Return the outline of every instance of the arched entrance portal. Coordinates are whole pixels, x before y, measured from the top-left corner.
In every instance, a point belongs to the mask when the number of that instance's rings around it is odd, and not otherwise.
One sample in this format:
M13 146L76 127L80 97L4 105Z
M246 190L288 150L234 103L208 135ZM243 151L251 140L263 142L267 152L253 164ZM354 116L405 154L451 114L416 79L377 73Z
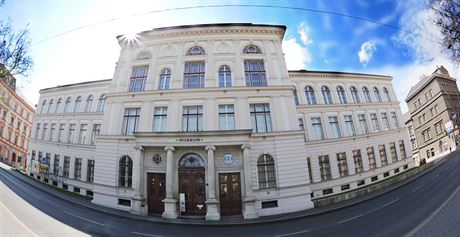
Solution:
M205 163L203 158L199 155L195 153L187 153L180 159L179 164L179 193L185 193L185 212L181 212L181 216L204 216L206 213L206 207L205 200L206 202L205 185L205 169L204 167Z

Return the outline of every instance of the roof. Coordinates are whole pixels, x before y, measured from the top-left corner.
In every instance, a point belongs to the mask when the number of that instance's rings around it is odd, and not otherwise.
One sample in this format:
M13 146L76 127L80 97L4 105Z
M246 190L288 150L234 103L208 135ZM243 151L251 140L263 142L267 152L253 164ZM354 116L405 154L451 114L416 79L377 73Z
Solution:
M44 91L53 89L69 87L74 86L84 85L88 84L97 83L108 82L112 80L113 79L105 79L101 80L89 81L76 83L63 85L59 85L55 87L51 87L42 89L39 91L40 93Z
M331 71L323 71L305 70L288 70L288 73L318 73L331 74L342 75L340 74L347 75L359 75L366 76L383 77L392 78L391 76L374 74L358 73L349 72Z
M451 78L447 70L441 65L440 67L436 67L438 68L429 76L422 75L420 80L413 86L411 88L405 100L407 102L420 92L426 86L431 82L434 78L439 77L447 78L455 80L456 79Z

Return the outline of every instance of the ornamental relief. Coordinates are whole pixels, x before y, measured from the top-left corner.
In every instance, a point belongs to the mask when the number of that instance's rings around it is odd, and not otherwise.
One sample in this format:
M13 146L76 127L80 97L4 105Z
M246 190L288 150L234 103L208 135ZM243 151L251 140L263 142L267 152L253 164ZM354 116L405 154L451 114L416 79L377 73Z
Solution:
M144 166L150 168L155 168L166 167L166 154L164 151L158 150L154 150L156 151L152 151L144 152Z
M233 52L232 48L232 44L231 46L227 41L221 41L217 43L216 44L216 53L231 53Z

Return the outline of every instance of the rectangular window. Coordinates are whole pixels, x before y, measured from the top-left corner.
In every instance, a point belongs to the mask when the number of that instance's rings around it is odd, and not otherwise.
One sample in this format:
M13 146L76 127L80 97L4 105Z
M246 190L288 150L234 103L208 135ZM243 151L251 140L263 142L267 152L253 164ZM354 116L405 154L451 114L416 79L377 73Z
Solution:
M388 118L387 113L383 112L385 113L381 113L382 120L383 124L383 130L389 130L390 126Z
M278 206L278 204L277 200L273 200L275 201L267 201L261 202L261 205L262 209L271 208L279 207Z
M222 130L234 130L235 128L235 122L234 105L219 105L219 129Z
M53 171L53 174L58 175L59 175L59 168L60 156L58 155L54 155Z
M70 124L69 127L68 140L67 138L68 143L73 143L74 141L73 142L76 126L76 124Z
M87 182L92 182L90 183L94 182L94 171L95 161L93 160L88 160L87 169Z
M321 118L319 117L313 117L311 118L313 130L315 138L315 140L320 140L324 139L323 126L322 128Z
M406 157L406 153L405 149L404 142L405 141L401 140L399 142L400 151L402 160L403 159L407 158Z
M81 171L82 159L80 158L75 158L74 175L74 179L79 180L81 179Z
M375 155L374 152L373 147L368 147L367 149L367 153L369 164L369 170L375 169L376 167Z
M431 136L431 132L429 127L428 129L427 129L423 131L422 130L422 135L424 139L425 142L431 139L432 138Z
M259 133L262 132L272 132L271 118L270 113L270 109L269 104L250 104L250 115L253 132Z
M349 136L355 136L356 134L354 125L352 115L346 115L344 116L346 127L347 127L347 131Z
M167 131L167 113L168 107L164 106L165 107L155 107L154 110L154 121L153 128L154 132L162 132Z
M371 114L370 115L372 124L374 132L378 132L380 131L379 122L378 124L377 114L373 113Z
M66 156L64 156L64 160L63 175L64 177L69 178L69 174L70 162L70 157Z
M442 133L443 131L443 126L442 119L441 121L435 124L434 125L436 134L438 135Z
M348 170L346 158L346 153L342 152L344 153L338 153L336 154L337 158L337 162L339 170L339 174L341 177L349 175L348 174Z
M392 161L395 162L397 161L397 154L395 144L396 143L392 142L389 144L391 155Z
M322 190L323 195L328 195L333 193L333 189L331 188L327 189Z
M363 166L362 162L361 153L359 149L357 150L353 150L353 158L355 166L355 173L359 173L363 172Z
M45 123L43 125L43 130L41 139L44 140L46 139L46 137L48 130L48 125L49 124Z
M205 80L205 62L203 61L198 61L196 62L186 62L185 65L183 83L183 88L204 88Z
M381 161L382 166L385 165L387 165L387 159L386 154L385 145L379 145L379 153Z
M52 124L51 125L50 133L48 139L50 141L54 141L54 136L56 129L56 123L54 123Z
M332 134L332 138L339 138L341 137L341 133L340 128L338 123L338 119L337 116L330 116L329 119L329 121L331 129Z
M341 191L347 190L350 189L350 185L348 184L344 185L341 186Z
M85 144L87 135L87 124L81 124L80 127L78 142L78 144Z
M58 134L58 142L63 142L63 138L65 129L65 124L60 124Z
M361 180L357 182L357 186L361 186L365 184L365 180Z
M366 119L365 114L359 114L358 116L361 129L362 130L364 134L368 134L369 132L369 131Z
M331 172L330 167L329 158L326 154L326 156L319 156L319 162L321 178L322 181L330 180L331 178Z
M202 131L203 129L203 110L202 106L185 106L183 107L182 118L182 131Z
M313 182L312 172L311 167L311 163L310 158L307 158L308 173L310 181L311 182Z
M375 176L371 177L371 182L377 181L378 180L378 176Z
M149 65L144 65L142 66L137 66L133 67L132 74L130 80L130 84L129 91L131 92L135 92L144 91L145 83L147 76L149 67L147 66Z
M91 138L91 144L94 144L95 142L95 140L96 136L100 134L101 126L101 124L93 124L93 126Z
M390 112L391 118L393 122L393 124L395 128L399 128L399 125L397 117L396 112L391 112L391 114Z
M264 64L263 60L245 60L244 63L245 76L246 86L252 87L261 86L267 86L267 82L265 72Z
M140 108L125 108L123 121L122 130L122 135L132 135L134 131L135 132L137 131L140 115Z

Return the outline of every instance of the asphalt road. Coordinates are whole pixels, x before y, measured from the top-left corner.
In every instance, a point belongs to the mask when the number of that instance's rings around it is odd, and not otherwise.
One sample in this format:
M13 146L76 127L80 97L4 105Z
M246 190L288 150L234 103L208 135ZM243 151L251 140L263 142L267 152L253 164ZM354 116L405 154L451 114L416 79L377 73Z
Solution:
M458 210L460 195L460 152L458 152L431 171L410 183L373 199L339 210L330 213L275 223L257 224L234 226L197 226L170 224L136 220L113 215L75 205L32 186L0 169L0 235L47 236L81 236L85 235L100 236L150 236L154 237L165 236L241 236L294 236L437 236L435 232L424 232L434 220L449 226L442 227L458 230L453 236L460 236L460 214L455 211L449 215L438 215L440 211Z

